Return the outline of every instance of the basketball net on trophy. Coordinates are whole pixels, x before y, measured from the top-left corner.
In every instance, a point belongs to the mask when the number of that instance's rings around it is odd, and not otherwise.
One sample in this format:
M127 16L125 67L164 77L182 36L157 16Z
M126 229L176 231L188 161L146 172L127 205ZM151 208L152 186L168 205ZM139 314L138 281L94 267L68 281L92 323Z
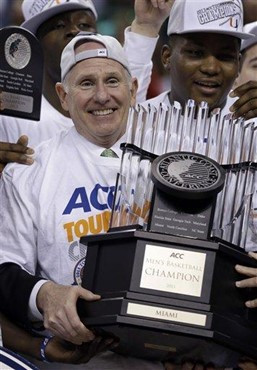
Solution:
M123 145L123 152L120 171L118 175L110 228L125 227L133 225L140 225L144 230L148 230L149 214L151 206L154 184L152 180L152 163L157 156L172 152L178 152L187 156L191 153L201 154L217 162L225 169L225 185L217 198L211 232L211 236L221 239L245 249L257 244L257 127L257 123L251 122L246 124L243 118L234 120L232 114L221 116L221 109L217 108L210 112L206 102L202 102L198 105L192 100L188 100L183 111L181 106L177 101L169 107L161 103L158 109L150 105L146 108L140 105L130 109L126 133L127 143ZM183 173L173 173L168 181L178 183ZM186 187L198 186L196 181L182 184ZM184 170L189 174L190 166Z

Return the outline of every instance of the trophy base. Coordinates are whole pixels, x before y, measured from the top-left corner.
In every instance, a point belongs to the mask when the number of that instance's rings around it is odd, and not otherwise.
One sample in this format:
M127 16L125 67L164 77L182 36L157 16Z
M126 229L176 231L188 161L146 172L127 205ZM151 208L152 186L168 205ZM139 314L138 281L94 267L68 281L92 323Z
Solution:
M205 362L213 362L216 366L237 367L240 356L247 355L256 360L257 356L256 336L254 332L247 321L234 318L230 319L221 315L189 308L192 306L186 301L183 306L177 306L175 302L168 305L153 303L154 297L148 297L137 294L128 293L127 297L105 298L100 301L80 305L80 311L83 310L82 321L86 326L92 328L98 334L104 336L109 335L119 338L120 343L115 353L153 360L163 361L169 359L179 361L188 358L196 358ZM178 312L187 314L188 316L201 313L207 316L207 327L202 328L183 324L172 321ZM164 318L158 319L149 318L153 310ZM136 314L132 312L136 308ZM171 319L166 318L170 315Z
M115 351L122 354L153 360L173 359L178 361L184 358L193 357L208 362L214 362L216 366L236 367L239 356L246 355L257 360L257 345L256 341L257 317L256 311L245 308L244 302L252 298L250 289L239 290L235 286L235 281L241 278L234 269L236 263L252 265L251 259L240 249L224 243L183 238L135 230L121 231L123 232L113 232L103 235L85 237L80 241L87 244L88 248L82 286L101 295L102 300L94 302L79 301L78 310L84 324L102 335L114 335L120 339L120 345ZM154 265L155 273L149 283L145 275L147 268L153 275L153 269ZM196 286L191 276L197 276L196 271L201 272ZM158 259L150 254L156 250ZM175 266L181 266L174 276ZM162 278L166 281L170 284L164 285ZM176 260L183 256L183 261ZM199 282L201 290L197 290ZM195 275L191 274L194 267ZM174 277L179 281L173 282ZM204 256L204 265L201 261Z

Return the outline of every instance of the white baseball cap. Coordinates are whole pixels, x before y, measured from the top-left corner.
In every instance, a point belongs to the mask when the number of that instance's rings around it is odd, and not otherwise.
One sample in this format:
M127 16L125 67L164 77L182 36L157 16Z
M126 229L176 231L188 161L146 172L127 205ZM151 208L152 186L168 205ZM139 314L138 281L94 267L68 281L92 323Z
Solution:
M246 40L243 40L241 47L241 51L245 50L254 45L257 44L257 21L254 22L250 23L249 23L244 26L244 32L246 32L250 33L254 35L255 36L251 38Z
M21 25L22 27L27 29L36 35L36 33L40 25L49 19L56 15L67 11L78 10L91 10L97 20L97 13L93 3L91 0L24 0L22 4L22 10L25 20Z
M251 34L243 32L243 8L241 0L175 0L171 10L168 24L167 33L168 35L175 34L179 34L205 32L226 34L242 39L252 38Z
M74 65L83 60L93 58L106 58L114 60L120 63L129 73L131 75L129 64L122 46L116 39L112 37L94 33L86 32L81 32L76 36L67 44L62 53L60 67L61 65L61 77L62 82L68 72L71 70ZM76 44L81 41L92 41L101 43L103 46L99 45L99 49L93 49L85 51L75 54L75 48Z

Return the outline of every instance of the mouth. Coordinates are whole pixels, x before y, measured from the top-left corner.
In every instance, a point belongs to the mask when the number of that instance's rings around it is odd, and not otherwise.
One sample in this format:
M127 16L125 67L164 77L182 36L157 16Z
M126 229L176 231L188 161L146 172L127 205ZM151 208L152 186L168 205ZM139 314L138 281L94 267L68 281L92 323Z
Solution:
M110 109L101 109L93 110L89 111L89 113L95 116L107 116L115 112L117 110L113 108L108 108Z
M198 80L194 82L203 93L208 94L212 94L216 92L221 86L221 84L219 81L207 80Z

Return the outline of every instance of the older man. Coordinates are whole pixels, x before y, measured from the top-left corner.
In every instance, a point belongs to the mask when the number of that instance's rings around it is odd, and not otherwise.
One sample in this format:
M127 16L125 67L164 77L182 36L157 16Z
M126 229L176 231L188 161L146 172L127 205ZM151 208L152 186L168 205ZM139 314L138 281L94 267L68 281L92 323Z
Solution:
M129 107L135 103L137 87L137 80L131 77L129 66L120 44L112 37L97 35L82 35L74 38L63 51L61 64L62 74L62 83L57 83L57 90L63 109L69 111L75 127L38 146L34 165L29 167L11 163L4 171L1 186L1 198L3 202L1 209L1 246L3 252L1 258L13 280L8 290L2 286L1 292L4 303L3 308L15 317L21 315L14 302L23 290L23 301L30 299L30 316L34 320L40 320L43 313L44 326L52 333L78 345L93 340L94 336L81 322L76 311L76 302L79 297L86 300L100 299L76 284L80 282L80 273L83 268L86 249L78 242L81 235L104 232L107 228L117 172L119 168L121 152L119 146L123 140ZM102 356L97 356L85 366L89 369L162 369L161 364L119 356L106 351ZM18 265L34 276L36 274L47 281L29 275L29 289L22 281ZM112 157L105 157L111 153ZM22 314L27 316L27 311Z
M42 47L44 58L43 94L42 99L41 118L38 122L0 115L0 172L6 163L14 161L25 164L32 164L33 160L30 156L33 152L32 148L45 140L49 139L62 130L70 128L73 124L68 112L63 109L55 91L55 84L60 81L60 59L62 51L69 41L81 31L96 31L97 14L93 2L89 0L61 0L57 1L47 0L23 0L22 7L25 20L22 26L36 35ZM134 75L138 78L139 86L137 101L144 101L150 79L152 64L151 59L158 37L159 29L164 19L168 16L171 5L174 0L161 0L158 5L155 0L135 0L135 18L131 26L125 30L125 41L124 48Z

